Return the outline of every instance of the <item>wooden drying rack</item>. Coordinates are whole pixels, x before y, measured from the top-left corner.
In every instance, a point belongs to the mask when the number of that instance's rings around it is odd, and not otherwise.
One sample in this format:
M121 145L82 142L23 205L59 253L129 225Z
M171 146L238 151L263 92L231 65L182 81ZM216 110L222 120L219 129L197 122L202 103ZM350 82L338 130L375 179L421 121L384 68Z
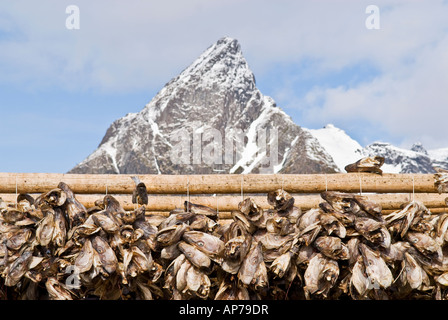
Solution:
M191 175L137 175L146 185L149 196L149 202L146 208L148 214L159 214L166 215L175 208L182 208L185 200L205 205L218 210L220 219L229 219L231 210L238 210L238 203L248 196L252 197L259 206L265 209L271 208L267 201L267 192L281 188L295 196L295 205L303 210L317 207L322 200L320 193L327 190L361 194L382 205L384 214L399 209L401 205L412 200L422 201L433 213L448 212L446 201L447 193L439 194L434 184L435 180L434 174L387 174L380 175L369 173L336 173L334 174L247 174L241 175L231 174ZM100 199L106 194L111 194L121 203L125 210L131 210L135 208L131 201L131 195L135 185L129 174L66 174L44 173L0 173L0 195L6 202L15 202L17 193L28 193L36 196L55 188L62 181L69 185L78 200L88 208L93 206L95 200Z

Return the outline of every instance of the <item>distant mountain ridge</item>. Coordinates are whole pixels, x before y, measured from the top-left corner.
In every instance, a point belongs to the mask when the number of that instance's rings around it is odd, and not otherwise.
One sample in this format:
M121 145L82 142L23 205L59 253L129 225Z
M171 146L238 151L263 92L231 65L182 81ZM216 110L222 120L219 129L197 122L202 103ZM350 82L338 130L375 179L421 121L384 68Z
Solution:
M434 167L440 167L448 169L448 148L444 148L431 150L426 150L421 143L415 143L410 150L400 148L386 142L375 142L364 147L354 140L343 130L338 128L331 124L329 124L320 129L305 129L313 135L330 155L338 167L338 172L345 172L344 168L346 164L351 163L362 157L378 155L385 157L385 162L381 169L388 173L435 173Z

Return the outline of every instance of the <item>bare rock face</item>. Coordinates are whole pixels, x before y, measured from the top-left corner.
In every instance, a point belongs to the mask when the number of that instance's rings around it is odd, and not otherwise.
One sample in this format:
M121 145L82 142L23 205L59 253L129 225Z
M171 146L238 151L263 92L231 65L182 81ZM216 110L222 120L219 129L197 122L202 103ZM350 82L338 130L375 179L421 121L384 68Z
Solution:
M397 173L434 173L434 162L428 154L421 144L416 144L409 150L399 148L394 146L389 143L376 142L369 145L364 149L364 153L371 156L377 155L385 158L385 163L382 168L385 168L384 172Z
M139 113L131 113L113 123L107 131L98 148L84 160L72 169L70 173L173 174L250 173L326 173L336 172L337 168L331 157L313 136L294 123L290 117L276 105L272 98L263 95L257 88L254 76L242 54L241 48L236 39L222 38L210 47L195 61L178 76L170 81Z

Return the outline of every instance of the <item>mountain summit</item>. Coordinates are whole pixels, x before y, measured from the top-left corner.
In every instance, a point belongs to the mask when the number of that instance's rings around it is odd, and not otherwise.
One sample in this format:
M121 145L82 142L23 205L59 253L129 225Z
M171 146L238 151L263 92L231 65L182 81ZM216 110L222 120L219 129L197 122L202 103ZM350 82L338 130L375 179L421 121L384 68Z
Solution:
M188 67L164 86L160 92L138 113L131 113L111 124L97 149L84 160L73 168L69 173L175 174L242 173L310 173L337 172L338 168L331 157L313 135L294 123L290 117L276 105L272 98L263 95L257 88L254 76L243 56L240 45L237 40L226 37L219 40L205 51Z

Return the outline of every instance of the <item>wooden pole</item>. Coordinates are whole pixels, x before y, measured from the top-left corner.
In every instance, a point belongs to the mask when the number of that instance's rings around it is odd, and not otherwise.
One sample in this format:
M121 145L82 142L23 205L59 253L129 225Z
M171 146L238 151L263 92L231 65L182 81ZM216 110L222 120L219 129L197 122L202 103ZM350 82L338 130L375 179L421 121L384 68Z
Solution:
M403 193L407 192L424 193L436 193L433 174L386 174L381 175L368 173L338 173L334 174L244 174L244 193L263 193L282 188L291 193L318 193L327 190L359 193L361 183L363 193L375 192L386 193ZM128 174L65 174L43 173L0 173L0 193L14 193L16 189L16 178L18 192L38 193L45 192L54 188L62 181L68 184L76 194L105 194L107 189L108 194L131 194L135 185ZM241 193L241 175L233 174L213 174L211 175L189 175L189 194L214 194ZM137 175L146 185L149 194L187 194L186 175Z
M176 208L183 208L184 203L187 199L186 195L149 195L148 200L147 211L170 211ZM402 193L396 194L390 193L388 194L363 194L364 197L381 205L384 210L395 210L400 208L400 206L412 200L412 194L406 193ZM414 194L415 201L420 201L429 208L442 208L447 207L445 201L448 196L448 194L422 193ZM295 205L303 210L319 207L319 203L324 201L319 194L292 194L295 199ZM238 210L238 205L241 201L241 195L218 195L219 203L219 211L227 211ZM197 196L190 196L190 202L197 204L201 204L217 210L217 203L216 198L209 195ZM90 195L84 194L77 194L76 197L82 204L88 208L93 207L96 200L104 198L105 194L94 194ZM131 195L112 195L118 200L125 210L134 210L134 205L131 200ZM267 201L266 195L247 195L245 197L251 197L261 208L266 209L273 208ZM16 197L12 192L11 194L0 194L0 197L7 202L15 203ZM36 198L38 194L32 194Z

